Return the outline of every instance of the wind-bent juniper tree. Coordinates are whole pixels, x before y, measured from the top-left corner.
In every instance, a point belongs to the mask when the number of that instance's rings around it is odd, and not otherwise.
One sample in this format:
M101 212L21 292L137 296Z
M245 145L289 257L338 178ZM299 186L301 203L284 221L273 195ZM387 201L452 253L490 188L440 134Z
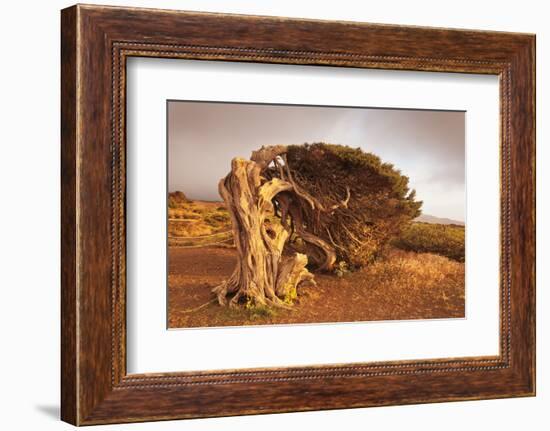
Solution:
M319 143L315 144L264 147L252 153L250 160L236 158L232 160L230 173L219 182L219 191L230 213L238 261L231 277L213 289L221 305L234 305L245 301L258 305L289 306L298 286L305 282L315 283L312 271L332 271L336 265L357 268L370 262L388 241L397 234L405 224L419 215L422 202L415 201L415 192L408 189L408 179L390 164L384 163L375 155L344 146Z

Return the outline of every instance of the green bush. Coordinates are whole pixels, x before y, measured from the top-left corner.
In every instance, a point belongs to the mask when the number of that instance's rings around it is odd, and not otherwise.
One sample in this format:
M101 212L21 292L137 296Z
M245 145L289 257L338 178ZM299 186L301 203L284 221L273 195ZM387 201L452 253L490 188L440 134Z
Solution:
M370 264L390 241L401 232L402 228L419 216L422 202L417 200L415 191L409 188L409 178L393 165L384 162L374 154L366 152L359 148L323 143L288 146L287 161L294 178L303 190L321 202L325 208L336 208L335 210L322 212L313 209L309 203L302 204L300 209L303 220L303 228L311 234L334 246L337 260L345 262L349 270ZM312 254L307 249L303 251L311 260ZM341 205L347 194L349 198L346 205Z
M464 226L454 225L430 224L426 223L414 222L404 229L400 236L393 241L393 245L400 249L422 253L432 253L444 256L463 263L465 259L465 230Z

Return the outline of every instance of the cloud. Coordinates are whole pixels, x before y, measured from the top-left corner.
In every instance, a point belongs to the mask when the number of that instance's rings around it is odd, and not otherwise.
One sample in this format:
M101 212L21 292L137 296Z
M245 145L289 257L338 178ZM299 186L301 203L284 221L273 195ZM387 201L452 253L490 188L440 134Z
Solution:
M218 200L217 182L228 172L231 159L236 156L249 157L252 151L263 145L312 143L321 141L357 147L380 156L384 161L392 163L410 178L411 187L416 188L418 198L424 201L424 213L464 221L465 205L465 112L322 107L192 102L169 102L169 191L182 190L193 199Z

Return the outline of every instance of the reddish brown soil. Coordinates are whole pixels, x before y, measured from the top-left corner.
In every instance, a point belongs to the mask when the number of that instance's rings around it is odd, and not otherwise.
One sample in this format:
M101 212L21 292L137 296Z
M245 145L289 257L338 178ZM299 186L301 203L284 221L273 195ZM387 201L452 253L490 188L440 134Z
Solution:
M274 310L266 308L241 309L231 309L220 306L212 300L211 289L232 273L236 260L234 249L209 247L205 248L169 248L169 328L302 323L339 322L444 318L464 318L464 265L436 255L407 252L394 252L387 259L364 270L349 274L341 278L330 274L316 274L317 286L299 287L298 297L293 310Z

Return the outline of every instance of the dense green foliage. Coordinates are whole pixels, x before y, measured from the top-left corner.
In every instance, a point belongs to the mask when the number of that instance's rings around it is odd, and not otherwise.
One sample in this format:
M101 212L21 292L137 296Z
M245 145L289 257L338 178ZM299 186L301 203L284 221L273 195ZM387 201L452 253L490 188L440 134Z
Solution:
M402 233L398 238L393 241L393 245L404 250L425 253L432 253L441 255L457 261L464 262L465 258L465 230L463 226L453 225L432 224L415 222L410 224Z
M334 246L339 261L345 262L351 268L359 267L371 262L385 245L401 232L402 228L419 215L422 202L416 200L414 190L410 190L408 185L409 179L391 164L385 163L376 155L365 152L358 148L321 143L289 146L287 155L288 165L299 184L311 195L323 200L324 205L329 208L345 199L349 189L349 202L326 214L304 214L303 218L308 224L305 229ZM307 207L302 210L308 212Z

